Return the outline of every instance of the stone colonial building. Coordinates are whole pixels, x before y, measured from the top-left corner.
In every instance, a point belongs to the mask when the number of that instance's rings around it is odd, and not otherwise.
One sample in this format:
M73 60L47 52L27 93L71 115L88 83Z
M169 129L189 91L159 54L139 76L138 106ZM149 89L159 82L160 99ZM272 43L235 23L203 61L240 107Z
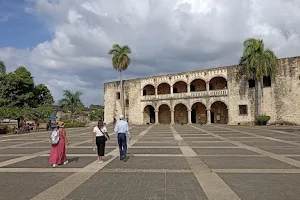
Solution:
M159 123L162 124L185 123L199 123L203 124L218 123L235 125L252 123L254 121L255 103L255 82L240 75L240 67L236 66L228 66L209 69L187 72L127 80L124 81L124 93L125 115L131 124ZM294 57L290 58L284 58L279 60L279 66L277 75L273 81L270 77L264 77L262 86L261 109L262 113L271 116L270 123L282 121L300 124L300 57ZM104 83L104 97L105 113L104 118L106 123L113 123L114 116L117 120L121 113L120 90L120 81Z

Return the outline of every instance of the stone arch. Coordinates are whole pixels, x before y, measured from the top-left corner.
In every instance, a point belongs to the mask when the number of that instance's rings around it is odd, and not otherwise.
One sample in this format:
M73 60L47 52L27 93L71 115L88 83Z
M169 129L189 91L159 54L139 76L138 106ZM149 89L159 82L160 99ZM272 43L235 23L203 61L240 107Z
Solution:
M211 104L210 109L211 119L211 123L216 123L227 124L228 122L228 106L222 101L215 101L215 102Z
M154 106L150 105L146 105L143 110L143 120L145 124L148 123L155 123L155 110Z
M206 91L206 82L205 80L200 78L195 78L197 79L193 79L190 83L190 90L191 92Z
M171 87L169 83L162 82L164 83L160 83L157 87L157 93L160 94L171 94Z
M209 84L209 90L218 90L227 89L227 80L224 76L220 75L217 75L210 79Z
M187 124L188 122L188 109L187 111L188 107L185 104L181 103L179 103L175 105L174 110L174 122L177 124Z
M195 102L191 107L191 122L193 123L202 124L206 124L207 122L207 110L205 104L204 104L201 102Z
M143 96L151 95L155 95L155 89L154 85L150 84L146 85L143 87Z
M188 110L190 108L189 104L186 102L182 100L177 100L173 102L172 110L174 110L176 105L181 104L185 105L187 108Z
M214 98L212 102L208 103L207 108L207 109L211 109L211 106L216 102L221 102L225 104L228 109L228 103L221 98Z
M187 91L187 83L185 81L179 80L180 81L176 81L173 85L173 93L186 93Z
M170 124L171 122L171 113L170 106L167 104L164 103L158 106L158 122L161 124Z

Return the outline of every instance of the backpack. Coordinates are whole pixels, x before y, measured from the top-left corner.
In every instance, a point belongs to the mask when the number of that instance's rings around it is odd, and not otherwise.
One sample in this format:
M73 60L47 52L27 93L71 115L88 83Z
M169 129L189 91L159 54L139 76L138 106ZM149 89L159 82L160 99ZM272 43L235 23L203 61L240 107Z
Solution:
M57 144L59 141L59 130L54 130L51 134L50 139L50 143L53 144Z

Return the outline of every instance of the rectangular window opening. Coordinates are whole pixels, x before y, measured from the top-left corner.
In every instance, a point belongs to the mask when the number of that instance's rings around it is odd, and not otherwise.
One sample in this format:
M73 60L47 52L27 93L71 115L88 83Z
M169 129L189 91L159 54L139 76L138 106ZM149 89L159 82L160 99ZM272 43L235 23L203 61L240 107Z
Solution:
M116 99L119 100L120 98L120 92L117 92L116 95Z
M271 77L269 76L264 76L263 79L263 87L271 87Z
M254 88L255 86L255 80L254 79L250 79L248 80L249 88Z
M239 105L239 115L247 115L248 114L247 109L247 105Z

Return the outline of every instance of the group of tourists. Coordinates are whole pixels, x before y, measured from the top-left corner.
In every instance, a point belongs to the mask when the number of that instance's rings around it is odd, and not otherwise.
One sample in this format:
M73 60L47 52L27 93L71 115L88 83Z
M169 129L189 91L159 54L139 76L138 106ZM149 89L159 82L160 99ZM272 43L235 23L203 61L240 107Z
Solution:
M49 164L56 168L59 165L64 165L68 163L66 152L66 148L69 144L68 139L66 134L65 125L63 122L59 122L51 134L50 139L51 147L49 160ZM98 125L94 127L93 132L92 140L92 144L97 147L98 162L103 164L103 157L105 154L105 149L106 141L110 139L109 133L105 124L102 120L98 120ZM119 147L120 159L121 160L125 161L126 156L127 152L127 143L130 137L129 128L128 122L125 120L123 115L120 114L119 121L115 123L114 132L118 134L117 139Z

